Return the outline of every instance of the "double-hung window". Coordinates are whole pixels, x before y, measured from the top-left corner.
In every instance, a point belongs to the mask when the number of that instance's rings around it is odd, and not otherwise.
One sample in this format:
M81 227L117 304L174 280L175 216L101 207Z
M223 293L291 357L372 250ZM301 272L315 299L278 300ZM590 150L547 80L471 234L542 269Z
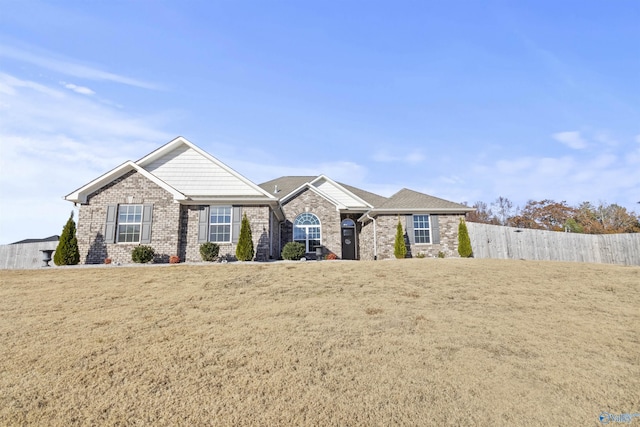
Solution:
M153 212L153 204L126 204L114 205L107 205L104 238L107 243L133 243L150 244Z
M414 240L416 244L425 243L431 243L430 228L430 219L429 215L413 215Z
M231 206L212 206L210 207L209 235L209 241L211 242L226 243L231 242L231 233L232 221Z
M142 224L142 219L143 205L119 205L118 208L117 231L117 243L139 243L140 239Z

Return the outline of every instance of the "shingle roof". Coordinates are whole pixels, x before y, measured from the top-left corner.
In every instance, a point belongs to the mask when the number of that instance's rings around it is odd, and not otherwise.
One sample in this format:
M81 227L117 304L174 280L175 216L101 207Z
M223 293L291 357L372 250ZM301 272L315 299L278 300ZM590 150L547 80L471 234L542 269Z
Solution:
M445 210L449 211L453 210L466 211L474 210L467 206L439 198L415 191L404 188L389 198L379 206L375 206L374 210L395 210L393 209L406 210L411 209L429 211Z
M50 242L59 241L59 237L58 235L54 235L46 238L36 239L26 239L12 243L11 244L11 245L20 244L33 243L37 243Z
M314 176L283 176L258 185L264 190L268 192L278 199L280 199L304 184L310 182L317 177ZM277 186L277 194L275 191Z
M369 192L365 190L355 187L341 183L338 183L354 194L374 207L382 204L388 200L387 198L374 193Z
M369 192L365 190L342 183L337 183L346 189L365 201L374 207L373 211L392 211L396 210L401 211L411 210L422 211L453 211L464 212L474 210L467 206L405 188L388 198ZM278 199L288 195L293 191L303 185L312 181L318 177L314 176L284 176L266 182L259 185L264 190L271 193ZM276 194L275 191L277 185L278 192Z
M269 192L277 198L280 199L306 183L309 183L317 178L317 176L284 176L258 185L263 189ZM385 202L387 198L371 192L355 187L338 182L341 186L366 202L373 206L379 205ZM274 192L277 185L278 191L277 193Z

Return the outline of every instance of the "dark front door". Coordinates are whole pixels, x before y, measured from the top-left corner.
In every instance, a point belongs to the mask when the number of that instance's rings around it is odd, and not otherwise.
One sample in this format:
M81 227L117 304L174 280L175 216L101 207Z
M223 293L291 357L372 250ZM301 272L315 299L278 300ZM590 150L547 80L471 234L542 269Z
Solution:
M342 237L342 259L351 260L356 260L356 230L354 221L350 219L345 219L342 223L341 227Z

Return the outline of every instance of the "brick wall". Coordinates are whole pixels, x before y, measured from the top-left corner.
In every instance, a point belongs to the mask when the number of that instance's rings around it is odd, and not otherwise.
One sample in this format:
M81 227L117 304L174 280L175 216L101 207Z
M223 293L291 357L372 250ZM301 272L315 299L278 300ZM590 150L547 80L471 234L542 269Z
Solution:
M246 213L251 229L256 261L267 261L269 258L269 222L270 208L267 206L251 206L242 208L243 213Z
M200 245L198 238L199 206L185 205L181 207L180 220L180 253L181 259L191 262L200 262L202 259L199 251ZM242 208L243 215L245 212L249 220L252 233L252 239L254 244L255 260L260 261L266 261L269 257L269 222L270 208L267 206L246 206ZM232 243L219 243L220 249L220 256L228 255L233 259L235 256L236 245Z
M428 257L437 257L439 252L442 251L446 257L455 257L459 256L457 252L458 243L457 234L459 220L463 215L432 215L432 220L437 218L439 224L440 240L440 244L413 244L409 248L413 257L420 253L424 254ZM378 215L376 221L378 259L383 259L394 258L395 237L398 220L398 215ZM371 260L374 258L373 237L373 224L370 220L362 229L360 239L361 259ZM400 214L400 220L405 231L405 216Z
M314 214L319 218L321 225L321 244L329 251L334 252L339 258L341 255L341 246L340 225L341 219L340 214L337 210L335 205L311 190L306 189L282 206L286 219L281 228L281 247L293 240L293 222L297 216L304 212L308 212Z
M132 204L153 204L150 246L156 251L156 262L168 262L169 256L178 254L180 205L174 202L171 194L136 172L132 171L115 180L106 186L88 196L87 203L80 206L79 213L77 235L81 263L90 264L103 263L105 258L110 257L114 263L131 263L131 252L138 243L119 243L107 242L104 237L107 209L107 205Z

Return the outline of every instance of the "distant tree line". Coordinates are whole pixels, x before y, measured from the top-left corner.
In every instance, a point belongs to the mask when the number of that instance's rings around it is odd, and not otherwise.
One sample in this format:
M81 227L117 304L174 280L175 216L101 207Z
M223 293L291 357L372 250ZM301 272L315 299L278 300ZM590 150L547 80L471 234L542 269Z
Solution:
M570 206L565 201L559 202L547 199L539 201L529 200L523 208L517 207L507 198L501 196L489 205L485 202L479 201L472 206L476 211L467 214L466 219L470 222L482 223L524 228L592 234L635 233L640 232L640 215L616 204L601 203L597 206L589 202L584 202L577 206Z

